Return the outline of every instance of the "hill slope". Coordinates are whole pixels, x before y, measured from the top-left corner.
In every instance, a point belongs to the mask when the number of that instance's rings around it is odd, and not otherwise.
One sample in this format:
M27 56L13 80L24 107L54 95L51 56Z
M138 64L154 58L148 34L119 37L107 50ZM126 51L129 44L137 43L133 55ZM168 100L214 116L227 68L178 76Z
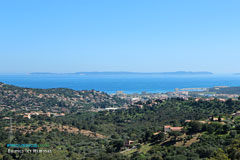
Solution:
M66 111L75 111L84 109L97 108L103 108L115 106L118 107L125 104L127 102L115 96L111 96L106 93L98 91L92 90L85 90L79 91L68 89L63 88L43 89L39 89L23 88L5 84L0 82L0 110L50 110L48 109L59 111L63 110Z

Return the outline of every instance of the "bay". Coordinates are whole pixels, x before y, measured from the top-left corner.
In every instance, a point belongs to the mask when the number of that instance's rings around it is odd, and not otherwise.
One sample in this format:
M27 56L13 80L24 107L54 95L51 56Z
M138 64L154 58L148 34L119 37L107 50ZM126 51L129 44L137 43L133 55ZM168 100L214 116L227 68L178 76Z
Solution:
M114 93L117 91L123 91L126 93L140 93L144 91L154 93L174 91L176 87L177 88L198 88L203 87L226 86L240 86L240 75L202 75L186 76L151 75L101 75L69 75L65 74L53 75L40 75L24 74L6 75L1 74L0 77L0 82L1 82L22 87L35 88L47 89L48 88L68 88L76 90L90 90L92 89L109 93Z

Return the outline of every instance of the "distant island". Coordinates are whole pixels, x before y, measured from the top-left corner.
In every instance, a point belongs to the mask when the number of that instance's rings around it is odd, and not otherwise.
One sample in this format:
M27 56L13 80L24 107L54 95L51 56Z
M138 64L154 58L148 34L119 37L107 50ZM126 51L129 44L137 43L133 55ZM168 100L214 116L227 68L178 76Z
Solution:
M204 72L206 71L200 72L183 71L178 71L174 72L83 72L67 73L57 73L41 72L34 72L29 74L36 75L60 75L64 74L64 75L68 74L69 75L211 75L214 73L210 72Z

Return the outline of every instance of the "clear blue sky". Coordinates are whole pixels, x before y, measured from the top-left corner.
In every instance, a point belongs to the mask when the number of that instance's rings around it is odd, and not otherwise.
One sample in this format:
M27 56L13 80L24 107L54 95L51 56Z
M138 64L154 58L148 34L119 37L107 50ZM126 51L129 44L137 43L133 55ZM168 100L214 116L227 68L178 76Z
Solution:
M6 0L0 2L0 73L56 72L99 71L121 71L154 72L163 72L184 70L187 71L209 71L217 73L229 73L240 72L240 0L63 0Z

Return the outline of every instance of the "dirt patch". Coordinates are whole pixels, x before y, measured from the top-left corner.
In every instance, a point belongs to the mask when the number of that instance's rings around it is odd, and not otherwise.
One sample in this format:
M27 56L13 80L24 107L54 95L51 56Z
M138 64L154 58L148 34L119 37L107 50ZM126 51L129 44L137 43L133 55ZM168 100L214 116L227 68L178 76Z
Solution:
M107 137L103 135L98 133L87 130L79 130L78 128L70 126L64 125L53 125L47 126L49 125L44 125L40 127L26 126L13 126L12 129L14 131L19 131L23 134L35 132L45 131L49 132L55 129L59 130L61 132L66 132L76 134L82 134L88 137L95 138L97 138L102 139ZM10 127L5 127L5 130L9 131L10 129Z
M201 133L199 133L192 135L192 138L191 139L184 142L184 140L182 140L176 143L175 146L183 146L187 147L194 143L195 143L199 141L198 137L201 136ZM180 137L183 139L187 138L186 137L186 135Z
M80 133L86 136L94 138L98 138L103 139L101 138L105 138L107 137L98 133L87 130L80 130Z

